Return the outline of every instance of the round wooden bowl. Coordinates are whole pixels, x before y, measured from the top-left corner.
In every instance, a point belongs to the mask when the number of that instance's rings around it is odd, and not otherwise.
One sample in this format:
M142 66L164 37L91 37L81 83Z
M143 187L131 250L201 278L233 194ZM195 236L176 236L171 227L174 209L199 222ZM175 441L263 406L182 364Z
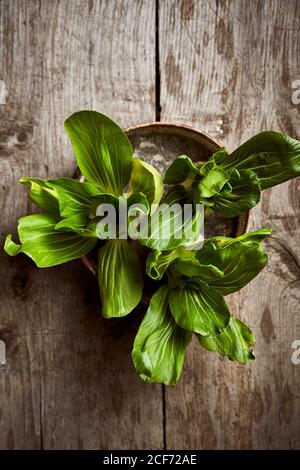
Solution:
M188 155L193 161L206 161L212 153L216 152L220 147L218 142L201 131L186 125L166 122L151 122L134 126L124 130L132 144L134 150L134 154L143 160L151 164L163 175L167 168L174 159L180 155ZM229 219L217 214L212 214L205 217L205 237L209 237L219 235L236 237L243 234L248 230L249 222L249 211L235 218ZM83 264L96 276L97 272L97 250L93 250L90 254L82 257ZM81 179L80 171L77 171L75 177Z

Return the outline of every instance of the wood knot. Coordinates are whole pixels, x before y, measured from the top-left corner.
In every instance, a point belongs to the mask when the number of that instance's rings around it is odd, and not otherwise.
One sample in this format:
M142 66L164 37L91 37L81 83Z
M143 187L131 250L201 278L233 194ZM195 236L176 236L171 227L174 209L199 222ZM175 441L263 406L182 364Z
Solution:
M33 141L33 132L34 128L32 124L27 122L12 119L7 121L2 121L0 124L0 156L9 156L17 150L25 150L31 146Z
M182 0L181 7L181 19L184 20L189 20L193 18L194 14L194 4L193 0Z
M14 294L19 297L23 295L27 292L29 288L28 275L27 273L16 273L12 279L11 284Z
M275 331L271 313L268 307L266 307L263 312L262 318L260 323L260 327L264 340L269 344L272 340L276 339Z

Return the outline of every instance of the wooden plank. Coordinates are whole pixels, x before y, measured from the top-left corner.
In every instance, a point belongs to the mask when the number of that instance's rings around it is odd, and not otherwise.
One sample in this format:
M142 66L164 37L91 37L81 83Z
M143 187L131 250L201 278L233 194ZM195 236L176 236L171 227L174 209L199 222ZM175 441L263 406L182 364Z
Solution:
M267 245L269 265L261 275L238 294L231 296L230 301L234 313L252 326L256 337L256 360L254 364L244 366L229 362L199 348L195 341L189 349L184 376L179 386L166 389L166 430L167 448L269 449L300 448L300 369L291 362L292 342L300 338L299 304L300 300L299 268L300 250L299 242L300 230L299 178L264 193L261 204L252 213L252 228L272 225L275 234ZM201 1L185 0L181 1L165 0L160 2L159 28L160 50L162 120L176 120L192 124L217 138L230 150L260 130L271 129L287 133L299 139L299 107L292 103L292 81L299 79L300 61L300 4L296 1L271 0Z
M0 370L0 448L83 448L87 449L100 448L161 448L163 444L162 390L160 386L145 384L135 376L130 356L134 332L137 328L136 317L117 321L100 319L98 292L96 284L79 260L53 269L39 270L23 256L12 259L1 253L0 314L0 338L7 344L7 364ZM70 113L83 108L93 108L108 114L125 126L155 118L155 1L129 0L120 1L66 0L39 1L29 0L0 0L0 57L1 103L0 107L1 245L5 234L13 230L18 217L34 210L27 200L25 189L18 184L18 178L29 175L43 177L72 176L75 166L72 150L63 129L63 121Z

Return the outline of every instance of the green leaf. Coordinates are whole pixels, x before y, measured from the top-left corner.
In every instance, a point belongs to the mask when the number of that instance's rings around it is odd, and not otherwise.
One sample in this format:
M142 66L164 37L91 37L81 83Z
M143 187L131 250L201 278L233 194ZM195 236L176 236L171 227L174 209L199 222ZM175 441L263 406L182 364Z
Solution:
M92 204L92 214L94 214L94 209L96 214L98 213L98 209L103 205L109 205L114 206L115 210L118 211L119 209L119 205L123 199L127 199L123 196L117 197L115 195L107 193L102 193L95 195L91 196Z
M73 216L66 219L63 219L56 224L55 229L61 231L72 231L78 234L83 237L88 237L97 238L97 225L100 221L100 217L96 217L91 220L87 220L86 214L79 214Z
M189 202L189 197L188 193L185 188L181 185L175 185L175 186L171 188L163 198L161 201L161 204L169 205L169 206L173 204L178 204L182 205Z
M150 211L150 208L147 197L143 193L137 192L130 195L127 200L127 212L128 226L126 236L128 236L132 239L136 240L139 238L140 230Z
M217 165L216 161L220 161L220 160L224 161L228 156L228 154L225 148L226 147L222 147L211 156L209 158L206 162L204 162L200 168L200 174L206 176L210 170L211 170L217 167Z
M120 127L107 117L97 112L88 110L75 113L68 118L65 122L65 128L73 145L75 154L80 171L88 181L100 187L103 192L107 192L118 196L123 193L123 189L128 183L130 177L133 154L131 143Z
M198 333L204 336L210 335L214 336L227 327L230 317L230 313L223 296L210 288L203 285L197 289L187 286L174 290L170 292L169 304L171 312L176 322L181 328Z
M16 256L22 249L22 245L20 244L16 244L12 239L12 235L10 234L9 233L6 237L4 247L5 252L9 255L12 256Z
M250 329L242 322L238 318L231 317L229 324L226 329L219 334L215 336L206 337L198 335L198 339L201 346L208 350L217 352L233 361L238 361L242 363L246 363L254 360L255 356L253 350L248 348L256 341Z
M218 242L218 246L223 246L231 244L236 242L237 241L242 241L251 243L254 242L262 242L265 238L270 236L272 233L272 228L263 228L251 232L247 232L238 237L234 238L230 237L220 236L213 237L214 241ZM204 244L206 243L213 239L208 239ZM204 250L201 252L202 256L205 252Z
M233 170L228 181L229 185L225 185L221 191L208 201L213 202L213 210L227 217L235 217L255 206L260 201L260 186L259 179L254 171L246 170ZM205 204L205 201L200 201L204 204Z
M208 173L199 180L196 180L193 184L193 201L198 202L204 198L209 198L219 193L223 187L229 180L229 174L221 169L222 168L214 167L208 171Z
M99 208L109 204L114 206L117 215L119 208L119 198L109 193L99 193L99 189L90 183L82 182L68 178L60 178L48 181L47 185L55 190L58 198L60 214L64 218L55 226L56 230L63 231L73 231L83 237L88 237L97 238L97 223L100 223L101 217L96 217Z
M58 265L85 255L92 250L98 240L87 238L83 238L78 235L71 232L60 232L55 229L56 224L60 221L59 216L42 214L35 214L19 219L18 231L21 244L17 245L11 239L11 235L8 235L5 244L5 250L9 255L13 256L19 253L23 253L32 258L38 267L48 267Z
M118 317L122 317L130 313L137 305L141 300L143 285L143 276L141 270L140 261L136 252L128 240L115 239L107 241L104 246L99 249L98 274L98 279L100 294L102 305L102 313L105 318Z
M23 184L30 185L30 190L28 195L31 200L39 207L49 213L59 214L59 209L58 202L56 192L52 189L47 186L47 182L45 180L38 178L21 178L20 181Z
M260 242L264 240L264 239L272 234L272 229L270 228L263 228L251 232L247 232L237 238L238 240L243 241L251 242L255 241L256 242Z
M267 262L268 257L260 243L243 241L224 237L217 237L206 240L201 250L197 252L196 257L200 264L212 264L224 273L224 277L219 279L217 278L209 281L209 285L214 288L223 295L226 295L238 291L250 281L263 269Z
M145 194L144 194L140 192L135 192L130 195L127 199L127 203L128 213L130 215L133 209L134 211L136 207L138 209L144 214L148 214L150 210L150 208L148 200Z
M214 160L223 170L228 171L235 169L248 169L254 171L257 175L259 179L261 188L263 190L286 181L300 175L300 142L286 135L271 131L267 131L258 134L245 142L227 157L221 155L217 156L213 156Z
M151 299L149 307L141 324L135 339L132 354L133 363L138 374L143 380L148 382L163 383L167 385L174 385L179 381L182 371L184 363L186 348L192 337L192 333L184 330L179 327L174 320L170 312L168 302L169 293L167 286L162 286L155 293Z
M181 258L174 260L170 267L170 271L171 275L180 278L193 279L197 280L201 283L209 283L216 279L222 279L224 276L224 272L212 264L201 264L198 259L190 257L191 258L183 259Z
M174 186L162 201L156 211L149 217L148 224L142 228L139 239L142 244L150 248L158 250L169 250L185 244L189 245L197 242L199 237L200 230L203 224L203 211L198 211L193 215L184 219L183 214L183 206L188 200L188 195L185 189L181 186Z
M146 195L147 198L150 205L159 203L163 194L163 181L161 176L159 172L151 165L137 158L133 158L131 174L129 184L131 192L140 192Z
M88 218L89 214L95 215L98 201L98 197L100 197L99 204L101 201L101 194L98 188L87 182L82 182L69 178L58 178L56 179L47 181L47 186L55 190L59 203L59 208L61 216L65 218L72 217L84 213L85 212Z
M146 271L149 277L156 280L161 280L166 270L171 263L177 258L195 258L195 251L188 250L183 247L177 247L176 249L163 251L159 250L154 250L150 252L147 258L146 265Z
M154 250L150 252L147 258L146 265L146 271L149 277L156 280L160 280L163 276L170 263L176 258L176 249L174 250L165 250L167 251Z
M192 161L187 155L183 155L176 158L171 164L167 170L164 179L164 183L169 184L177 184L181 183L190 178L194 178L195 176L199 174L199 169Z

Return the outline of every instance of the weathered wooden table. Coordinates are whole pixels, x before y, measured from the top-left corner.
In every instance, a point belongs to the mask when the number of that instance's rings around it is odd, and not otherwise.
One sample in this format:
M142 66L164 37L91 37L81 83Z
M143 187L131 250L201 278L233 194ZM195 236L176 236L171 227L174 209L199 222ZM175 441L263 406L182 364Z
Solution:
M1 252L1 283L0 339L7 344L7 364L0 367L0 448L88 449L265 448L300 448L300 366L292 363L292 343L300 337L300 215L299 178L264 193L261 204L252 211L252 228L272 225L275 234L267 244L270 263L256 280L230 299L233 312L252 326L256 337L256 362L247 366L238 365L199 348L194 342L189 349L183 378L178 386L170 388L144 383L135 376L130 356L135 327L130 320L101 320L96 282L78 260L57 268L39 270L23 256L12 259ZM232 150L239 143L262 129L280 130L300 139L300 106L291 98L300 76L300 4L295 0L180 1L172 0L0 0L0 97L1 246L5 233L13 231L18 217L34 209L27 201L26 191L17 181L22 176L56 177L73 175L75 165L72 150L63 129L63 119L76 110L89 107L106 113L125 126L156 119L184 122L204 130Z

